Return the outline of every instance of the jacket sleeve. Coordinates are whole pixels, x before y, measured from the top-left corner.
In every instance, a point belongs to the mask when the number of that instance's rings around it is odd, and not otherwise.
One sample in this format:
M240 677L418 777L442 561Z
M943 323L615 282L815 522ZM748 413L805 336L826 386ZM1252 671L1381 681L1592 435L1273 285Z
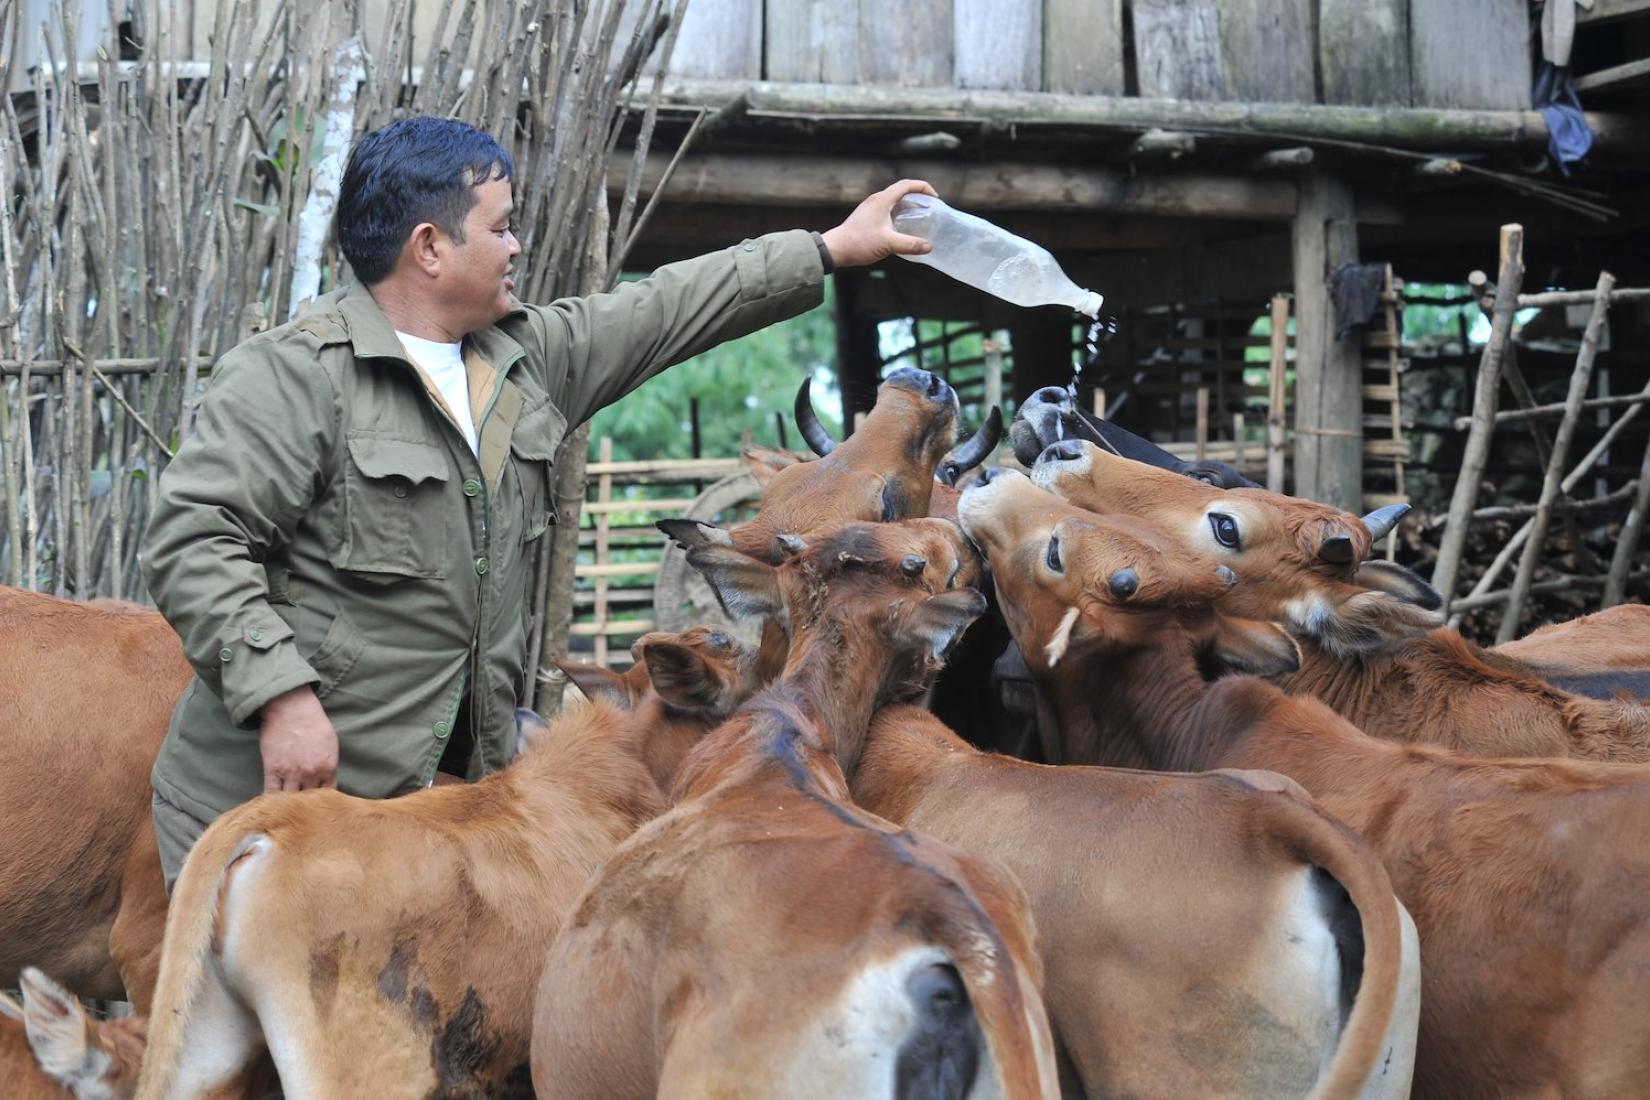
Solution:
M800 229L748 240L724 250L661 267L646 279L623 283L610 292L530 308L544 337L551 398L575 426L667 367L717 345L813 308L823 300L824 263L816 236Z
M271 606L263 561L269 548L287 540L320 489L325 458L336 440L338 415L330 384L313 362L314 349L265 343L233 350L219 362L199 410L195 429L158 480L158 497L144 541L143 571L151 596L182 639L186 655L204 684L221 698L235 723L249 725L267 700L320 677L298 652L291 629Z

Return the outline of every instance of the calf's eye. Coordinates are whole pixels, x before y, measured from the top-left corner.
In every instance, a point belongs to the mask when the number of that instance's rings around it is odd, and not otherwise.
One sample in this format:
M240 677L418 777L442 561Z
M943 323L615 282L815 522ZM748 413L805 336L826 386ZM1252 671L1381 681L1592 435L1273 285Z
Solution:
M1058 534L1051 536L1044 559L1049 568L1056 572L1063 572L1063 564L1060 549L1060 542Z
M1208 518L1216 541L1227 548L1241 549L1241 541L1237 524L1234 518L1228 514L1215 512L1209 514Z

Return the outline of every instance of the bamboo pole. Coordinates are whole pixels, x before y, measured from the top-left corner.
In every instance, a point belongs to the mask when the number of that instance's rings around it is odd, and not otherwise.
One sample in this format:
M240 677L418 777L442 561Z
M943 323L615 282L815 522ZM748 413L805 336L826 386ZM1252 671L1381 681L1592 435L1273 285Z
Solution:
M1194 436L1195 448L1194 454L1198 462L1207 460L1209 423L1209 390L1207 386L1199 386L1196 391L1195 400L1195 432Z
M1563 415L1568 406L1566 402L1538 405L1521 409L1500 411L1495 414L1495 424L1499 426L1506 423ZM1588 399L1582 402L1581 407L1584 411L1603 410L1644 403L1650 401L1650 397L1639 395L1618 395ZM1471 417L1460 417L1455 419L1454 426L1457 430L1465 430L1470 427Z
M1561 492L1568 493L1593 467L1608 450L1617 437L1636 417L1645 406L1639 404L1628 408L1586 455L1571 469L1560 486ZM1475 600L1489 592L1500 574L1525 542L1531 530L1532 522L1526 522L1505 544L1468 595ZM1452 608L1448 625L1459 626L1460 614ZM1650 399L1650 382L1639 393Z
M1285 445L1287 355L1289 299L1281 294L1273 297L1271 304L1271 321L1268 412L1267 419L1267 489L1273 492L1283 493L1285 484Z
M1614 284L1614 275L1603 271L1599 277L1595 298L1572 375L1567 398L1567 407L1555 438L1532 526L1497 634L1498 645L1516 638L1520 613L1531 584L1544 542L1553 503L1557 496L1568 451L1581 410L1581 405L1590 382L1600 335L1608 309L1609 293Z
M1523 278L1522 246L1523 228L1511 223L1501 228L1499 277L1491 333L1480 360L1473 409L1473 421L1448 514L1449 520L1443 535L1431 582L1443 599L1446 610L1453 593L1465 543L1467 520L1476 505L1480 478L1488 458L1499 386L1501 362L1510 339L1517 294Z
M1621 603L1625 597L1627 579L1633 558L1642 535L1646 512L1650 507L1650 443L1648 441L1635 487L1633 504L1617 538L1600 607L1604 609Z

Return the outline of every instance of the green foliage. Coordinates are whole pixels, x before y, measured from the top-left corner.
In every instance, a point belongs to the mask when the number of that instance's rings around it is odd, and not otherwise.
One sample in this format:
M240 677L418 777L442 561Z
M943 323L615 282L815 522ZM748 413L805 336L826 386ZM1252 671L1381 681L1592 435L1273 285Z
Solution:
M831 304L831 284L827 281L825 303L812 311L714 349L674 367L592 418L591 458L602 436L612 436L614 460L627 461L692 457L691 403L698 398L703 457L737 457L742 433L749 429L754 444L778 446L775 413L784 415L790 448L803 448L790 416L796 393L804 377L813 377L815 406L828 429L840 439L839 401L835 396L835 334Z

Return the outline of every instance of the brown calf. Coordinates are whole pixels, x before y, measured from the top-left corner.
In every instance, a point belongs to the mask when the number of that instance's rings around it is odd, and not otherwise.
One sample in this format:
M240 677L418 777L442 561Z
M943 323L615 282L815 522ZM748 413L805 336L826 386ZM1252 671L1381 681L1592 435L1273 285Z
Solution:
M1372 736L1445 746L1490 756L1545 755L1629 762L1650 761L1650 709L1631 702L1593 699L1562 691L1513 658L1473 646L1453 630L1437 627L1437 595L1409 571L1380 561L1356 562L1370 547L1369 533L1357 518L1319 504L1252 489L1220 490L1177 474L1111 455L1086 442L1050 446L1032 470L1032 481L1080 508L1109 516L1124 515L1147 519L1188 553L1208 557L1229 567L1243 581L1222 598L1222 609L1230 614L1286 623L1301 640L1301 668L1277 682L1290 693L1315 695ZM1354 558L1342 564L1318 559L1312 548L1342 536L1351 540Z
M1413 924L1395 900L1379 859L1281 777L1228 771L1188 777L1109 768L1040 766L975 750L924 709L894 706L877 713L849 785L857 803L870 811L1009 868L1028 893L1047 967L1044 998L1057 1039L1089 1097L1181 1098L1186 1097L1402 1097L1408 1094L1419 1005L1419 954Z
M23 998L21 1006L0 992L0 1093L8 1100L126 1100L134 1094L145 1038L146 1022L139 1017L97 1021L88 1016L78 999L35 968L24 967L19 977Z
M1217 615L1214 606L1224 584L1212 559L1188 554L1173 537L1084 513L1013 478L1001 477L963 497L962 520L992 561L1009 620L1054 713L1070 759L1137 764L1157 769L1262 768L1287 774L1380 853L1397 895L1415 919L1425 957L1415 1076L1416 1095L1468 1099L1510 1096L1610 1098L1641 1094L1650 1074L1650 978L1650 768L1553 760L1497 761L1382 741L1366 736L1316 700L1287 696L1270 684L1246 675L1205 683L1198 662L1205 655L1257 671L1293 663L1295 644L1278 626Z
M1523 638L1494 647L1490 652L1520 663L1566 691L1602 698L1622 697L1650 701L1650 605L1622 604L1560 623L1544 625Z
M928 515L937 472L952 485L961 471L979 463L994 448L1001 431L1001 418L995 409L985 425L946 459L957 438L959 407L955 392L939 375L917 368L898 368L879 386L876 403L860 428L840 444L832 441L813 413L809 400L810 384L805 380L796 399L796 418L805 439L820 457L813 461L783 463L780 452L763 452L748 464L764 488L763 507L756 519L725 531L706 527L705 532L748 555L775 565L785 556L780 535L801 534L847 521L891 521ZM659 528L683 543L699 538L692 520L665 520Z
M654 684L674 704L672 712L648 711L648 721L600 701L570 711L549 728L523 721L530 745L514 765L475 784L440 787L382 802L323 791L263 796L219 818L192 851L176 886L139 1097L152 1100L234 1095L266 1047L288 1098L470 1096L524 1089L533 992L546 947L590 874L634 828L663 811L666 797L648 770L647 742L656 735L678 743L660 721L706 730L726 716L714 708L720 685L732 676L727 655L701 638L687 646L666 636L640 647L644 667L670 669L673 685Z
M853 807L835 753L859 739L879 703L921 692L944 654L984 605L976 591L946 585L972 568L971 556L950 523L921 521L842 527L776 569L723 546L696 546L690 555L735 616L778 615L793 635L781 683L757 695L692 753L678 782L679 805L619 848L563 927L544 969L535 1017L532 1076L539 1098L623 1100L658 1097L1053 1098L1057 1084L1029 918L1018 886L992 867Z
M166 901L150 815L149 774L178 698L192 675L176 634L159 614L109 600L96 607L0 586L0 752L0 887L0 987L15 986L22 966L36 965L82 996L129 1000L145 1012L157 972Z

